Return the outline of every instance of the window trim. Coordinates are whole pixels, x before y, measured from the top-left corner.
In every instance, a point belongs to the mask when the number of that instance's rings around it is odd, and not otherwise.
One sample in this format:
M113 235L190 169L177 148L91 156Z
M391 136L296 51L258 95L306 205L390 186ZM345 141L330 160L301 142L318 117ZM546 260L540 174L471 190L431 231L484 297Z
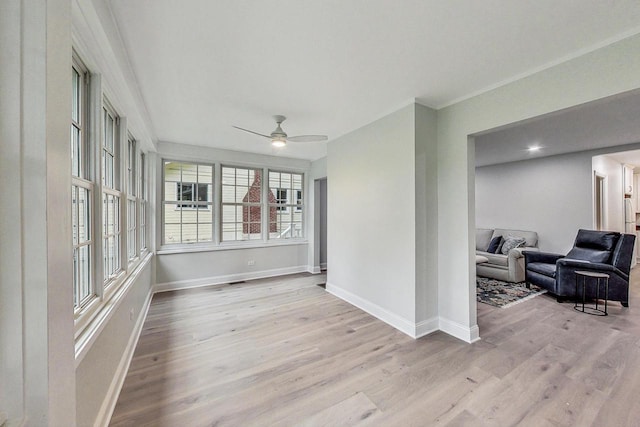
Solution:
M259 167L239 166L231 165L224 163L220 163L220 175L219 184L220 198L219 203L220 209L219 222L218 227L220 239L219 245L229 245L240 242L257 242L265 240L265 223L264 219L265 215L264 204L264 168ZM222 194L223 190L222 174L224 168L231 168L236 170L236 177L237 175L237 169L243 169L249 171L259 171L261 176L260 193L260 203L250 202L224 202ZM261 231L259 239L244 239L224 240L224 228L223 214L224 206L247 207L256 207L260 208L260 215L261 219L260 226ZM248 184L249 191L251 188L251 184ZM232 224L238 224L237 221ZM232 187L237 187L237 184Z
M308 170L300 167L284 168L274 168L260 164L218 160L211 160L204 162L196 158L171 155L165 155L161 153L156 160L158 167L162 168L159 184L162 188L156 191L160 199L160 212L155 215L160 224L157 229L160 235L155 243L156 253L158 255L225 250L307 244L308 240L306 226L307 217L305 199ZM269 208L268 199L268 171L302 175L302 185L303 201L302 205L293 204L289 205L301 209L302 216L301 231L301 236L286 238L269 238L267 233L263 232L263 239L223 241L221 236L222 230L222 167L226 167L250 169L258 169L262 171L262 189L263 229L268 231L268 221L264 222L267 218L264 213ZM164 168L165 162L188 163L202 164L214 167L213 199L214 215L213 219L214 237L212 241L206 242L178 243L164 243L164 236L165 218L164 214L165 194L165 177Z
M127 189L126 196L126 249L125 251L128 267L138 260L140 255L139 240L139 226L140 220L138 211L139 207L139 200L137 196L139 192L138 186L139 186L137 162L138 157L138 141L127 131L127 158L126 171L127 169L126 184ZM133 255L129 250L133 240ZM129 211L133 205L133 214ZM134 238L130 239L132 233Z
M217 175L215 174L219 168L216 167L215 163L190 160L177 160L164 157L160 159L161 171L161 194L160 231L161 235L160 237L161 247L175 247L175 245L183 245L187 247L194 245L211 245L216 243L216 213L214 208L216 196L215 192ZM212 206L208 209L190 208L183 208L179 207L181 201L176 195L176 201L166 201L166 184L165 167L166 163L172 163L189 164L199 166L211 166L211 171L212 183L207 185L211 185L211 199L206 202L193 201L194 205L205 205ZM180 210L207 211L211 214L211 241L184 242L170 243L165 242L165 228L166 224L165 217L165 206L168 204L175 204ZM181 183L184 181L171 181L170 182ZM182 170L179 177L182 179ZM182 228L182 219L180 223Z
M295 200L288 201L286 204L276 203L269 203L267 202L269 207L276 206L279 212L289 212L292 216L297 212L301 213L300 230L301 236L294 236L286 238L280 237L271 237L269 232L267 236L269 241L294 240L306 239L306 215L304 199L306 192L305 186L306 184L306 174L303 172L297 172L280 169L273 169L269 168L267 177L265 180L265 184L269 192L271 188L270 183L271 179L269 174L273 173L296 175L301 175L301 189L294 189L292 184L292 188L274 187L278 190L287 190L287 198L290 198L289 191L291 189L291 197L293 197L295 191ZM302 192L301 204L296 203L298 192ZM292 220L290 224L295 223Z
M77 243L73 238L73 230L76 225L73 219L75 215L71 215L72 242L73 252L84 246L88 246L89 293L83 297L80 287L79 276L79 265L76 269L73 253L71 259L74 273L72 285L74 289L74 296L73 309L74 319L80 316L90 306L92 301L98 299L95 270L96 223L96 215L94 202L96 187L95 182L91 180L92 164L91 158L92 146L89 136L91 131L90 109L91 101L91 76L89 70L76 52L72 49L72 95L74 95L73 73L77 73L79 78L78 82L77 105L78 120L74 120L72 113L71 126L78 130L79 137L77 158L78 172L77 176L72 157L76 154L73 146L71 154L72 159L71 176L71 191L76 193L76 189L83 189L87 191L88 200L86 200L88 212L86 228L88 229L87 238L84 242L79 242L79 205L72 202L71 209L75 209L78 223L78 234ZM72 104L77 101L73 99ZM73 138L73 134L69 137Z
M139 169L138 184L139 188L138 195L138 205L139 209L137 214L139 223L138 239L139 243L139 256L142 257L145 253L149 251L148 208L148 196L147 179L146 175L147 171L147 156L145 152L140 149L138 153Z
M181 209L190 209L194 210L199 209L211 209L210 200L185 200L180 197L181 200L178 200L176 204L176 210ZM185 181L181 181L179 182L175 182L176 186L176 194L183 194L182 188L178 187L189 183L192 187L192 194L198 194L201 192L199 186L207 186L210 184L203 184L195 182ZM192 202L190 203L179 203L181 202Z
M122 191L121 165L122 161L121 152L122 139L120 134L122 129L121 125L122 120L107 98L103 95L102 115L103 117L102 121L101 152L101 166L100 170L101 182L101 187L112 189L118 191ZM110 115L113 119L113 127L112 131L113 143L113 149L110 151L106 144L106 132L107 130L106 117ZM106 167L105 161L108 154L113 160L112 181L112 185L106 181L105 173Z
M78 157L85 164L76 168L72 159L70 166L71 182L70 191L77 191L74 186L89 190L89 219L91 250L89 256L90 262L91 294L78 305L73 304L74 331L76 366L78 365L116 309L121 304L132 285L149 264L153 254L150 250L151 243L155 241L149 230L148 170L149 158L141 149L137 140L134 152L134 172L130 178L127 170L128 160L124 157L128 149L126 142L130 136L126 117L121 115L110 101L103 76L88 68L76 50L76 46L72 46L72 69L69 77L72 83L70 89L72 98L75 93L76 73L84 78L82 85L83 93L79 119L85 121L79 124L72 115L69 126L82 125L81 133L84 152ZM106 193L118 196L120 208L117 212L119 219L119 245L115 248L120 260L119 271L111 275L108 285L104 283L103 247L104 227L103 198ZM105 110L114 118L113 135L114 145L110 151L113 155L113 186L104 185L102 155L105 144ZM127 229L129 225L126 209L130 193L135 193L136 211L134 220L138 229L136 236L137 258L128 264L128 240ZM144 223L146 230L146 247L142 248L138 240L139 226ZM144 197L146 213L144 221L139 218L141 214L138 207ZM73 137L71 132L69 156L75 155ZM131 179L136 181L130 190L129 183ZM78 104L73 97L71 108ZM68 262L74 263L72 253ZM139 155L145 158L138 164ZM80 177L74 172L80 168ZM138 166L142 169L138 177ZM75 280L71 285L76 288ZM144 183L139 184L138 179Z

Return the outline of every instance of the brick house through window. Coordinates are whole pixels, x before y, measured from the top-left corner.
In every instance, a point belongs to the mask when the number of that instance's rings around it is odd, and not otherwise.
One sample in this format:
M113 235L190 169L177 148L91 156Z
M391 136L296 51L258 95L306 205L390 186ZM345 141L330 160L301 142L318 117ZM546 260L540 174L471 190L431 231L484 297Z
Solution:
M251 206L243 205L243 234L261 234L261 206ZM243 203L260 203L262 190L261 185L261 173L256 173L253 181L247 193L243 199ZM277 232L277 225L276 221L277 217L277 208L274 206L269 206L269 232ZM273 204L277 203L276 198L270 190L268 193L269 204Z

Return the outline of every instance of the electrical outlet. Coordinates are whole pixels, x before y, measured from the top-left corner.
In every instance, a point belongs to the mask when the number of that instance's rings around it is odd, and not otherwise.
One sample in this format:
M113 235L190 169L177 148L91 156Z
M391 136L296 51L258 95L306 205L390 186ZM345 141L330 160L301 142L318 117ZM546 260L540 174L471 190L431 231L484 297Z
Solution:
M129 317L131 321L132 320L134 319L134 310L132 307L129 313Z
M255 265L255 260L248 260L247 263L248 266L252 266Z

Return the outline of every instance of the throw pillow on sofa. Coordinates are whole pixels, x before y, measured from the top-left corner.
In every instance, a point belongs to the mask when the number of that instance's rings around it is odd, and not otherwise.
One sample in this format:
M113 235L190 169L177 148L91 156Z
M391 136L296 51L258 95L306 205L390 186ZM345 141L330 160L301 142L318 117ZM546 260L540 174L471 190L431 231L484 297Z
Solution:
M507 255L511 249L517 248L518 247L523 246L526 241L526 239L521 237L516 237L508 235L505 239L501 249L502 254Z
M487 249L487 252L492 253L499 253L500 249L501 249L501 245L503 242L503 237L501 236L495 236L491 241Z

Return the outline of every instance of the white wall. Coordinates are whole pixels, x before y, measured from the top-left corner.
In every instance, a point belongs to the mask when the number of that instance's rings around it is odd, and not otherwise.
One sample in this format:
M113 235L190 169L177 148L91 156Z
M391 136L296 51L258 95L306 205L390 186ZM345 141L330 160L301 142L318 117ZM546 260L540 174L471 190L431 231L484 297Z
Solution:
M327 178L327 157L323 157L312 162L311 165L311 169L310 174L312 179Z
M623 198L624 200L623 165L618 161L605 155L594 156L592 160L592 168L593 172L605 176L604 212L605 210L604 223L605 229L620 232L625 232ZM595 183L592 183L592 188L594 188Z
M437 248L438 230L437 224L438 212L437 174L438 167L437 160L437 116L435 111L422 105L415 104L415 193L416 215L415 249L416 255L416 322L419 326L418 336L439 328L438 315L438 252Z
M74 425L75 396L74 381L73 324L71 253L70 188L69 122L71 114L70 68L71 40L70 29L71 5L69 0L26 1L7 0L0 3L0 94L0 163L2 174L0 181L0 340L0 412L6 412L9 425Z
M328 192L328 268L327 290L405 331L415 326L415 230L415 180L414 105L412 104L394 113L329 143L327 161L327 172L330 188Z
M23 376L25 357L23 349L23 288L22 269L24 264L22 248L22 214L19 207L22 196L20 190L22 177L20 152L21 148L21 67L19 46L21 42L21 15L20 0L0 1L0 54L2 58L0 69L0 136L0 170L2 174L0 182L0 356L0 412L4 412L12 420L21 420L24 416L24 391L25 385Z
M438 276L439 280L438 295L440 319L445 325L444 330L469 341L478 338L475 292L474 234L475 230L474 171L474 142L469 143L469 137L477 133L626 91L640 88L640 34L613 44L567 61L485 93L442 109L438 111L438 207L439 211L438 232L439 263ZM460 242L468 242L466 251L460 249Z

